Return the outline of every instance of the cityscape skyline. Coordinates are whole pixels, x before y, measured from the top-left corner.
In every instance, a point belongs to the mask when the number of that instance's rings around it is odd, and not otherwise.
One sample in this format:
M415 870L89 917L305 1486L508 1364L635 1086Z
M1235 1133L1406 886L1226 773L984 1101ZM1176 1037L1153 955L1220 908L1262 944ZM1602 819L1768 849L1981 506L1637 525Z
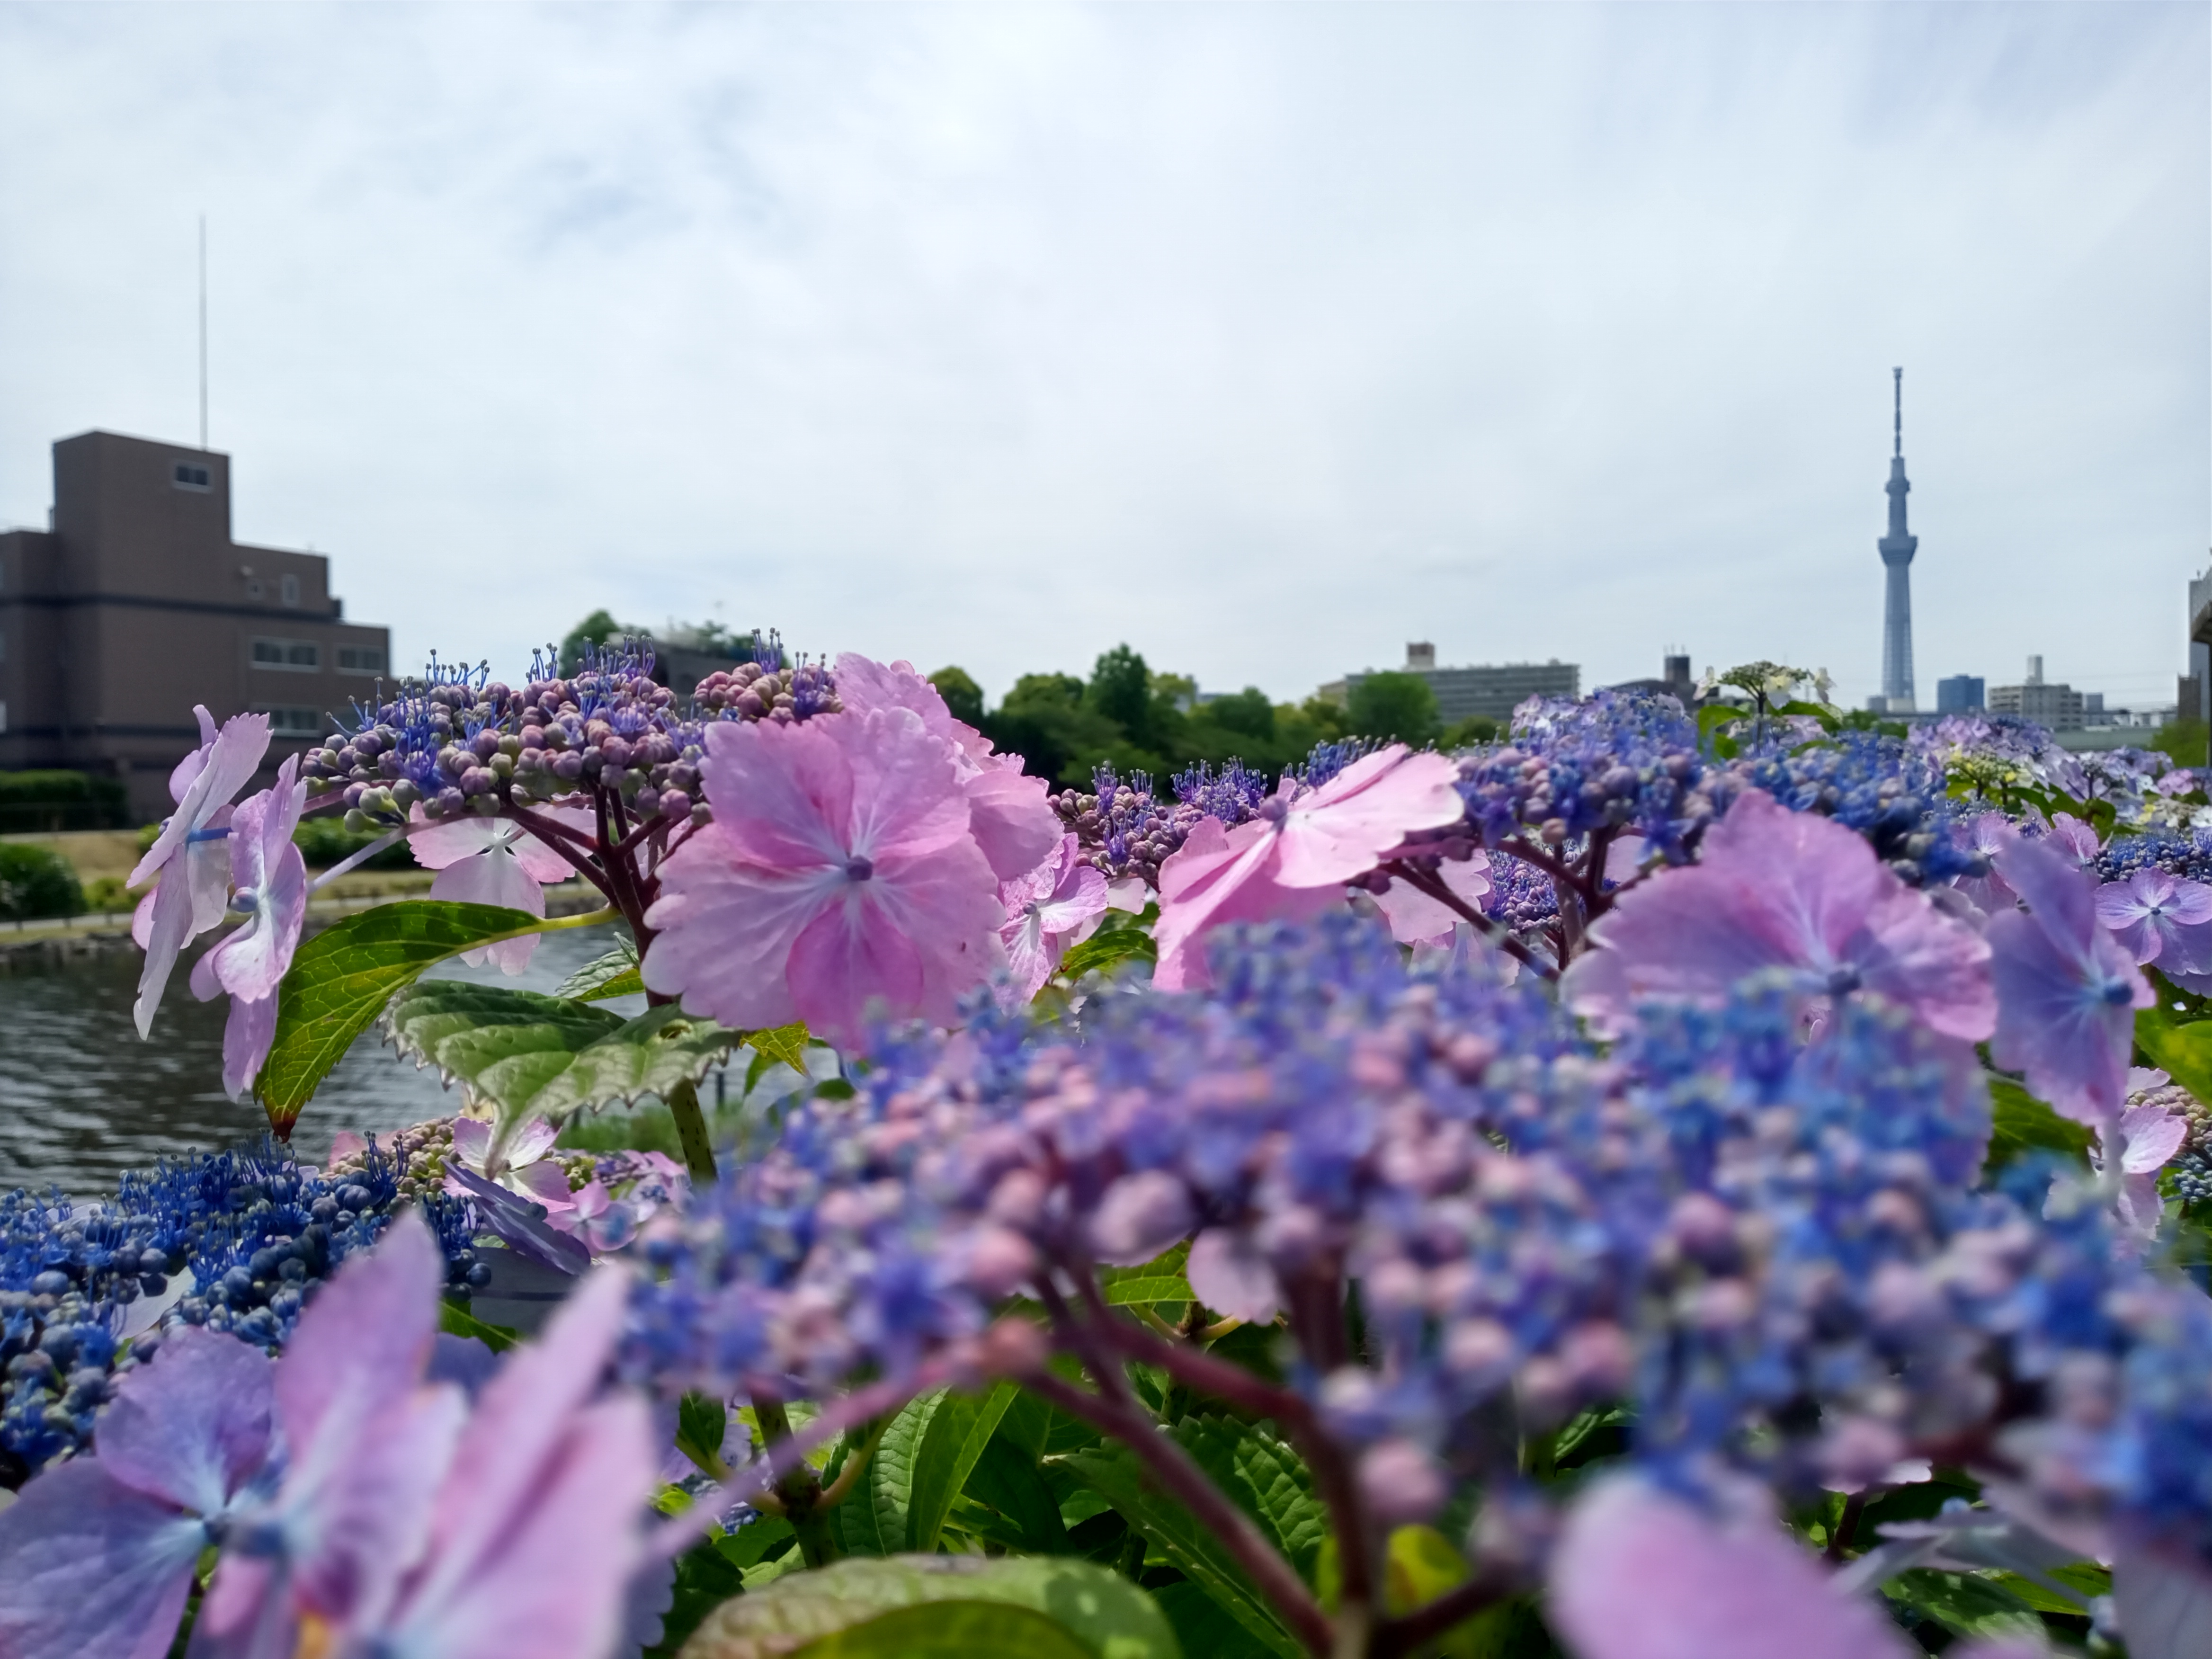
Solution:
M252 459L236 505L241 540L336 552L352 601L392 624L397 661L467 644L510 673L587 612L777 625L794 647L962 665L996 696L1027 671L1081 667L1123 639L1164 667L1285 698L1428 638L1449 662L1578 661L1591 684L1652 674L1660 641L1690 641L1700 668L1765 657L1829 669L1848 702L1880 690L1871 483L1882 368L1916 372L1913 531L1940 553L1911 580L1918 685L2044 653L2053 677L2130 704L2160 698L2185 660L2172 598L2212 543L2212 179L2207 17L2201 8L1138 9L1043 3L1030 9L0 9L0 94L40 137L0 174L0 523L41 527L49 443L92 428L183 442L198 430L198 223L207 215L209 443Z

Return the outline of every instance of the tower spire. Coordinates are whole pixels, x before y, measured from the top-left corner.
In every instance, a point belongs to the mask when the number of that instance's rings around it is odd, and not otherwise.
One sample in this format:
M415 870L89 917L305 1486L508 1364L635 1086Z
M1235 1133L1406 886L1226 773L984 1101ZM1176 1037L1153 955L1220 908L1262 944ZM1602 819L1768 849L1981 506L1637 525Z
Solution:
M1917 538L1908 532L1907 497L1910 489L1901 448L1901 366L1893 369L1893 451L1890 477L1885 488L1888 497L1888 533L1878 541L1878 550L1886 567L1886 597L1883 643L1882 695L1887 708L1895 712L1911 711L1915 705L1909 577L1909 568L1917 550Z

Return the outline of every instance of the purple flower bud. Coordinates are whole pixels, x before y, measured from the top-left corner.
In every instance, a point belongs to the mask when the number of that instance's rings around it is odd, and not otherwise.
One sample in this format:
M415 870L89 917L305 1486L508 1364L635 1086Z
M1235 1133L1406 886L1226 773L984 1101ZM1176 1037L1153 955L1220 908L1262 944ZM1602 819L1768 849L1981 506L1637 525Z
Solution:
M347 785L343 793L342 799L345 806L349 809L358 807L366 786L357 783Z
M619 736L611 736L600 741L599 750L608 766L621 768L628 766L632 759L631 745Z
M472 767L464 771L459 781L459 791L465 796L479 796L489 793L494 788L495 779L492 772L484 768Z
M434 811L430 815L444 818L457 816L464 810L465 800L460 790L453 787L448 787L441 791L435 799Z
M488 727L478 731L470 744L470 748L477 758L488 760L499 749L499 733Z
M766 706L757 693L749 689L739 696L732 705L740 714L750 719L760 719L766 712Z
M572 750L558 754L551 763L551 770L556 777L567 781L574 781L580 778L584 770L584 757Z
M672 819L687 816L691 812L693 804L686 791L672 788L665 791L660 795L659 810L663 815Z

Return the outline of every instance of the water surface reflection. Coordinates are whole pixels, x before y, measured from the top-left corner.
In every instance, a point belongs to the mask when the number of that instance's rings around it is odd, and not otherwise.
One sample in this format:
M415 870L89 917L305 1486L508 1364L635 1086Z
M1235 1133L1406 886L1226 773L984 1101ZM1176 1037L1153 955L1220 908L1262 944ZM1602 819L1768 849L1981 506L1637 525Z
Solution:
M0 1188L55 1184L80 1200L109 1192L125 1170L149 1167L159 1156L223 1146L258 1133L265 1121L251 1101L233 1104L221 1091L221 1045L227 1002L197 1003L185 983L188 964L180 964L157 1017L151 1042L138 1041L131 1014L141 958L135 951L109 954L51 971L0 975ZM294 1143L303 1158L319 1162L340 1129L386 1130L454 1109L455 1101L435 1077L383 1044L372 1025L327 1078L297 1124ZM581 964L612 947L612 926L557 933L543 938L526 975L509 980L497 970L446 963L431 974L547 992ZM625 1014L642 1011L641 996L603 1005Z

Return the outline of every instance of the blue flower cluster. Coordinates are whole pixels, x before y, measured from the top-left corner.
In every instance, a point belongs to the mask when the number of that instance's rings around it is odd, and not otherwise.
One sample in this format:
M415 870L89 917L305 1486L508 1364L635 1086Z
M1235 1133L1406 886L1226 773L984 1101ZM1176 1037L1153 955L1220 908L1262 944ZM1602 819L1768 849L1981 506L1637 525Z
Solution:
M2139 834L2114 836L2103 845L2090 867L2100 882L2120 881L2140 870L2158 869L2190 880L2212 883L2212 828L2185 831L2153 830Z
M1534 1427L1609 1401L1632 1405L1638 1455L1686 1482L1734 1466L1796 1492L1881 1480L1901 1458L2002 1442L2051 1492L2212 1533L2212 1489L2191 1496L2144 1454L2194 1471L2212 1465L2212 1371L2198 1360L2199 1315L2174 1325L2172 1297L2203 1297L2131 1261L2093 1193L2029 1168L2015 1194L1978 1185L1990 1121L1984 1078L1970 1051L1869 998L1840 1000L1809 1042L1807 1006L1787 985L1750 982L1720 1008L1654 1005L1610 1051L1600 1052L1533 986L1501 984L1485 959L1408 966L1382 928L1348 916L1227 937L1213 954L1218 990L1202 1000L1126 988L1085 1005L1079 1030L986 1010L961 1034L894 1033L876 1043L851 1097L799 1105L773 1146L648 1242L629 1363L668 1388L727 1392L750 1379L794 1378L811 1390L961 1352L1008 1295L1102 1261L1137 1261L1187 1237L1200 1297L1233 1295L1249 1317L1286 1307L1303 1354L1291 1376L1349 1445L1411 1444L1458 1476L1511 1480L1515 1448L1494 1431L1504 1404ZM1329 1336L1355 1285L1363 1334L1354 1354ZM2075 1383L2091 1371L2108 1382L2094 1433Z
M1946 775L1924 753L1897 738L1870 732L1844 731L1817 743L1780 747L1739 758L1728 769L1741 784L1764 790L1793 811L1818 812L1860 833L1895 872L1912 885L1944 883L1957 876L1987 874L1986 860L1963 846L1950 832L1955 812L1946 796Z
M1583 700L1531 698L1516 709L1504 743L1462 761L1460 787L1472 823L1490 847L1524 832L1553 847L1601 830L1634 830L1673 862L1685 862L1705 824L1723 809L1731 796L1701 751L1697 726L1672 697L1602 690Z
M685 699L655 681L650 642L627 641L602 648L588 646L576 673L564 678L548 653L534 657L529 682L519 690L489 678L486 668L454 670L433 659L422 679L407 683L388 702L356 709L355 730L336 733L305 759L306 777L340 790L355 825L400 823L417 801L434 820L494 809L502 799L524 806L562 800L595 788L614 792L624 812L644 823L679 823L705 814L697 776L705 723L719 720L794 721L840 708L830 675L821 665L785 665L780 641L759 646L754 661L708 677Z
M76 1207L58 1193L38 1197L20 1189L0 1198L0 1485L14 1487L53 1460L79 1449L91 1435L95 1411L108 1397L113 1373L151 1357L164 1327L181 1322L226 1331L266 1348L282 1345L317 1285L349 1256L372 1245L402 1204L406 1164L370 1146L352 1170L323 1174L301 1166L266 1138L256 1146L163 1162L150 1172L125 1174L112 1200ZM433 1194L416 1197L440 1237L459 1290L476 1267L471 1208L462 1201ZM175 1277L189 1274L185 1294L126 1343L133 1304L171 1292Z

